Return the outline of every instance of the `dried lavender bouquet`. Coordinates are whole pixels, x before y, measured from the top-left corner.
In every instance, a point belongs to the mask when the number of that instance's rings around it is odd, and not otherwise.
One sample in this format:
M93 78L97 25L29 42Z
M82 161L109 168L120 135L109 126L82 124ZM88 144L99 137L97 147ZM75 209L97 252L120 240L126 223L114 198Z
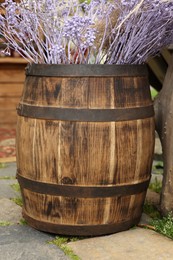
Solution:
M6 47L4 52L9 55L12 48L31 63L64 64L140 64L145 62L148 58L157 54L162 48L167 46L173 42L173 0L90 0L77 2L77 0L23 0L19 3L13 2L13 0L6 0L0 6L1 10L0 21L0 32L6 40Z

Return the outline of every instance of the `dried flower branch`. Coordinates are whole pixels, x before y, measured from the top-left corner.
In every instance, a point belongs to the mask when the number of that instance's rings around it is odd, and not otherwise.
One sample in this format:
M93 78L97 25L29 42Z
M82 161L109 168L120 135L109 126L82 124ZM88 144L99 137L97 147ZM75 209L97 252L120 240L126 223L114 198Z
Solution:
M148 58L154 56L159 53L162 48L167 46L173 42L173 0L132 0L134 1L121 0L119 7L121 10L120 14L119 19L114 29L114 35L113 40L109 48L106 62L109 64L140 64L146 62Z
M20 4L10 0L6 0L0 6L4 14L0 14L0 32L6 40L6 44L5 53L9 55L12 48L30 62L38 63L59 64L77 64L81 63L85 64L94 63L98 64L102 63L113 64L137 64L144 63L151 56L155 55L164 47L173 42L173 0L167 0L94 0L77 2L77 0L21 0Z

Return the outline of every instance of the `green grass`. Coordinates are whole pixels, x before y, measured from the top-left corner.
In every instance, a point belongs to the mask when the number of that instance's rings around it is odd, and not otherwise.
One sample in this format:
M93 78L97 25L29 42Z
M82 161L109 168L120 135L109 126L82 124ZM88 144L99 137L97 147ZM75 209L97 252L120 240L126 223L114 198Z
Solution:
M173 216L170 212L167 216L160 219L154 219L151 221L151 225L155 227L155 230L159 233L164 235L169 238L173 239Z
M155 177L155 181L149 184L149 189L157 193L160 193L162 189L162 182L157 179L157 177Z
M26 220L22 218L21 220L20 218L20 225L27 225L27 221Z
M153 205L151 203L145 202L143 209L143 212L148 215L152 218L154 219L158 219L162 217L161 216L157 208Z
M0 226L6 227L4 226L10 226L12 224L10 222L6 221L0 221Z
M153 164L152 169L153 172L157 174L163 174L163 168L164 170L163 161L157 161L156 163L156 160Z
M143 212L150 216L152 219L149 224L155 231L173 240L173 214L171 213L170 212L167 216L163 217L161 215L155 206L149 203L145 203L145 204L143 208ZM148 228L148 225L146 225L146 228Z
M11 200L17 204L18 206L22 207L23 205L23 201L21 197L16 197L18 198L12 198Z
M74 260L80 260L80 258L75 254L74 254L73 250L68 247L67 243L70 242L74 242L79 240L79 238L77 237L58 236L53 240L48 243L50 244L54 244L60 248L65 254L66 255L71 259Z
M13 179L14 181L15 177L6 176L2 176L1 175L0 180L9 180Z
M17 192L20 192L20 187L18 183L16 183L9 186L13 187L11 188Z
M23 201L21 197L16 197L18 198L12 198L11 200L17 204L18 205L22 207L23 205ZM20 185L17 183L13 184L11 186L13 190L20 193L21 192Z

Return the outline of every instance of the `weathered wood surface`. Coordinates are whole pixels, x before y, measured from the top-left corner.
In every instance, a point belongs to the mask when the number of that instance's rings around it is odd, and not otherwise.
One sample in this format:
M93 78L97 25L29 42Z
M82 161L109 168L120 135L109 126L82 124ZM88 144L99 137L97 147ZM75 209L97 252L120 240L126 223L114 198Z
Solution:
M20 97L22 93L23 85L25 78L25 70L26 62L23 64L14 64L6 63L4 58L4 63L0 62L0 126L6 128L15 128L17 119L16 110L17 104L19 103Z
M30 224L36 228L52 232L59 233L85 235L95 235L114 232L126 229L139 221L141 215L147 187L143 187L136 195L134 190L124 195L114 195L94 197L92 193L86 198L83 191L80 196L75 196L74 187L79 188L85 187L92 188L115 187L115 192L117 186L123 189L130 185L145 183L150 180L150 175L154 145L154 120L152 116L140 120L140 113L138 119L113 122L89 122L50 120L19 116L17 127L17 166L19 176L38 182L57 185L72 188L67 195L56 196L47 194L46 190L35 192L34 188L22 188L24 200L24 215ZM124 113L130 108L137 106L143 108L152 105L148 84L147 77L127 77L95 78L85 77L71 78L39 77L27 76L24 90L20 105L20 109L22 114L22 105L52 107L87 109L115 109L124 108Z
M172 58L168 68L163 87L156 100L155 101L156 123L156 128L160 137L162 145L163 152L164 170L162 190L161 197L161 212L165 215L169 212L173 212L173 54Z

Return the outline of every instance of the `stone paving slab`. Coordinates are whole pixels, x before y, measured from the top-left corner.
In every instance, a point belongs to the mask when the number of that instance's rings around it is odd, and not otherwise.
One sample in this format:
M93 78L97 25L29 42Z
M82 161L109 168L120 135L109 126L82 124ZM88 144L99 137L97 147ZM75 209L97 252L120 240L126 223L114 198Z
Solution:
M10 177L12 178L16 176L16 164L15 162L13 163L5 163L3 168L0 168L0 178L3 177Z
M153 183L155 183L157 181L158 182L162 182L163 178L163 175L161 174L157 174L154 172L152 172L151 178L150 182Z
M11 186L11 185L16 184L17 184L17 180L13 179L15 180L12 179L8 180L1 179L0 182L0 199L3 198L10 198L8 199L18 197L20 196L20 192L15 191Z
M76 254L83 260L126 260L124 259L133 260L173 260L173 241L153 231L139 228L135 228L128 231L122 232L107 236L93 238L81 240L76 242L70 242L68 245L73 251Z
M146 196L146 200L145 201L151 204L157 206L155 207L159 206L160 202L160 194L155 192L148 189L147 192Z
M140 221L139 224L144 225L150 225L152 218L146 214L144 213L143 213Z
M69 259L57 246L52 244L48 244L48 241L54 240L54 236L44 233L38 231L33 229L26 225L23 226L19 225L14 225L12 226L4 227L0 227L0 259L3 260L67 260Z
M2 198L1 200L0 198L0 222L10 222L10 224L18 224L22 218L22 208L12 201L6 198Z

